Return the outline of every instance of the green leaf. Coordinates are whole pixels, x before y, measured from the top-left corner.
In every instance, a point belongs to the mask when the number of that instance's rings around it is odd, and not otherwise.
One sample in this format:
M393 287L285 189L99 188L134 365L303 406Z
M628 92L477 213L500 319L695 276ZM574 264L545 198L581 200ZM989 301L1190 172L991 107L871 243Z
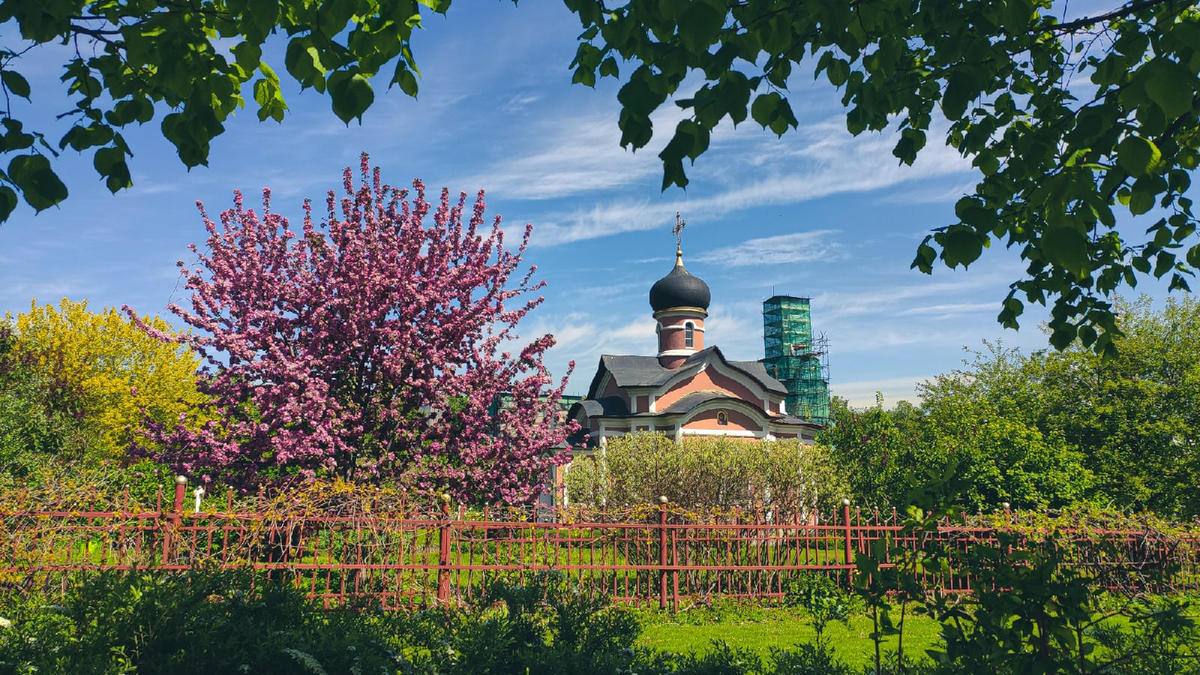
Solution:
M788 101L776 92L769 92L756 97L750 111L751 117L765 128L769 128L781 137L789 127L795 128L798 124Z
M130 172L125 159L126 155L124 151L115 147L106 147L96 151L93 163L98 173L105 178L106 185L111 192L115 193L132 185Z
M282 122L287 107L277 80L266 78L259 78L254 85L255 100L259 105L258 117L261 122L270 117L278 122Z
M247 8L241 15L243 35L249 40L261 44L279 22L280 0L248 0ZM341 30L344 26L337 26L335 30Z
M1024 304L1019 300L1013 297L1009 297L1004 301L1002 310L998 316L998 320L1004 327L1008 328L1017 329L1018 325L1017 318L1024 312Z
M1096 329L1092 328L1091 325L1085 324L1079 328L1079 342L1086 347L1091 347L1096 341Z
M643 66L634 72L627 83L621 87L617 94L618 102L632 113L647 116L657 108L665 99L665 95L658 90L653 73Z
M770 129L780 137L786 132L788 128L795 128L799 125L787 99L780 99L775 118L770 125Z
M161 123L161 128L165 137L174 144L181 161L189 168L199 165L207 165L207 156L209 149L208 138L205 131L194 122L181 113L173 113L164 117Z
M0 151L7 152L11 152L28 148L32 146L36 139L34 135L23 132L23 125L20 121L13 118L5 118L1 121L6 131L0 139Z
M1075 339L1077 335L1077 327L1071 324L1063 322L1056 325L1052 322L1052 331L1049 340L1052 346L1059 351L1065 350Z
M1082 279L1086 274L1089 266L1088 243L1086 236L1077 229L1068 225L1048 227L1042 235L1041 242L1042 255L1046 261L1073 274L1078 279Z
M30 100L30 85L24 77L15 71L9 70L4 70L0 72L0 79L9 92L26 100Z
M300 83L302 90L311 86L316 87L318 82L323 86L326 69L322 66L318 50L311 43L311 39L306 37L298 37L289 42L285 56L285 66L290 74Z
M1188 264L1193 267L1200 268L1200 244L1197 244L1187 251L1186 259Z
M765 128L769 126L777 114L778 107L782 98L777 92L769 92L756 97L751 107L750 113L752 118L758 123Z
M687 49L695 53L707 52L708 48L716 39L720 32L725 20L725 12L701 0L690 2L688 7L679 18L678 25L678 34L680 43Z
M906 128L901 133L901 137L893 150L893 155L899 159L904 164L911 166L915 160L919 151L923 148L926 142L926 136L924 132L920 130L911 128Z
M15 191L7 186L0 186L0 222L6 221L11 214L15 209L18 203L18 196Z
M1117 148L1118 158L1118 163L1122 169L1135 178L1149 174L1157 168L1161 160L1161 152L1153 142L1139 136L1130 135L1121 141Z
M680 160L664 161L664 176L661 189L664 191L672 185L676 185L681 188L686 188L689 182Z
M927 274L932 272L932 266L937 257L936 250L931 247L926 243L922 242L918 247L916 255L909 269L915 268Z
M1154 207L1157 196L1166 186L1165 181L1156 176L1146 176L1135 181L1131 189L1129 201L1129 208L1132 215L1140 215L1148 212Z
M848 61L836 58L831 58L826 69L826 74L829 81L835 88L840 88L848 81L850 73L850 65Z
M601 62L599 69L599 75L602 77L619 77L619 68L617 62L613 57L609 56Z
M978 259L982 252L983 241L980 235L971 228L960 225L950 226L942 235L941 240L943 249L942 258L949 267L953 268L960 264L965 268Z
M950 121L960 119L964 114L968 104L979 93L974 84L974 78L970 75L961 66L949 76L942 100L942 111Z
M618 124L623 133L619 143L623 147L631 147L635 150L645 146L652 137L653 129L651 119L646 115L633 112L628 109L621 109Z
M594 88L596 80L596 74L594 70L584 65L581 65L575 69L572 79L572 84L582 84L585 86Z
M37 154L15 156L8 166L8 176L22 192L26 202L39 212L57 204L67 198L68 190L51 168L48 158Z
M346 71L338 71L329 77L328 87L334 113L348 125L353 120L357 118L361 122L362 115L374 101L374 92L369 82L363 75Z
M252 73L258 69L261 62L262 49L260 45L252 42L242 42L230 49L234 55L237 63L243 70L247 74Z
M418 93L418 84L417 79L413 72L408 69L406 64L402 60L397 62L395 72L391 82L400 86L402 92L411 97L416 98Z
M1152 60L1137 72L1146 78L1144 84L1147 96L1160 107L1167 117L1173 119L1191 111L1193 94L1191 85L1195 80L1195 76L1183 65L1161 56Z
M1154 270L1154 276L1159 279L1172 269L1176 262L1176 257L1174 254L1164 251L1157 254Z

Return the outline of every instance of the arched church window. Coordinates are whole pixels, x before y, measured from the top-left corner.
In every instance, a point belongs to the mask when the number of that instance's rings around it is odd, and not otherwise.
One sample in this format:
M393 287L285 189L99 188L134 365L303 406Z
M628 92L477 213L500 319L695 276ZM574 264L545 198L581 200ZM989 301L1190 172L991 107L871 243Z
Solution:
M717 414L717 421L718 425L724 426L728 425L728 414L724 411L719 411Z
M685 325L685 348L694 348L694 324L688 321Z

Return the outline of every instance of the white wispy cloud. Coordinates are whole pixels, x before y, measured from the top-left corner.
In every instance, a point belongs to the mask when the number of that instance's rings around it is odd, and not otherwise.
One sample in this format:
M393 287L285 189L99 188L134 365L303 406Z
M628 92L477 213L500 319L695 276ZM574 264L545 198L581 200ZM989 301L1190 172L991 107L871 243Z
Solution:
M455 180L453 184L483 186L490 193L508 199L531 200L547 200L622 187L661 173L661 165L656 156L657 150L648 147L636 154L620 146L620 132L613 113L607 112L594 112L589 114L554 119L532 129L524 143L531 150L526 154L496 162L483 171ZM673 106L655 114L652 119L655 128L672 128L680 114Z
M882 201L899 204L912 205L955 202L963 196L972 193L977 181L972 180L949 183L936 184L928 186L898 188L894 193L883 198Z
M525 92L514 95L505 102L504 108L509 111L518 111L535 102L541 99L541 96L529 92Z
M903 316L926 316L932 318L958 318L967 313L984 312L998 312L1000 304L998 300L994 302L972 303L952 303L913 307L898 313Z
M557 376L565 375L569 361L575 361L576 367L571 379L570 392L581 393L590 383L601 354L653 354L656 348L655 323L649 314L624 322L618 320L607 323L597 321L594 316L573 312L556 316L542 315L522 328L522 335L531 338L549 333L555 337L556 345L546 353L545 362L550 371Z
M851 137L838 123L826 121L801 128L791 142L776 140L777 148L728 153L734 157L708 157L702 167L725 160L780 166L781 160L794 159L801 170L732 183L703 197L633 202L626 199L595 204L591 207L549 216L540 223L536 245L550 246L622 233L659 227L677 211L693 214L688 221L716 221L733 212L751 207L788 205L842 193L874 191L909 181L970 171L970 165L951 148L938 145L929 146L912 167L899 166L890 153L894 136ZM662 168L654 162L648 169L656 173Z
M696 261L736 267L743 266L789 264L819 260L832 260L838 257L839 243L830 240L830 236L836 234L837 230L816 230L747 240L739 245L708 251L696 257Z
M943 299L968 293L993 289L1010 275L1001 271L991 273L961 274L951 281L918 283L890 286L886 288L869 288L861 290L828 292L820 294L813 299L813 304L822 307L824 316L831 319L883 313L893 314L900 313L914 314L920 311L914 302L927 298ZM977 310L980 305L973 303L961 303L965 307ZM940 307L939 311L944 311L947 303L939 302L934 305Z

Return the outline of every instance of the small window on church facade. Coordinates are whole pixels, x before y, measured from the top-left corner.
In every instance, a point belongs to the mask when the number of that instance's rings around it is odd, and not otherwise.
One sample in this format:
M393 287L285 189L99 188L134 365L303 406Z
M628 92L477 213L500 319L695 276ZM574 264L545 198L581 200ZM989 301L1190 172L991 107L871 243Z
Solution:
M694 324L688 321L685 325L685 348L694 348Z
M728 414L724 411L719 411L717 414L717 421L718 425L724 426L728 425Z

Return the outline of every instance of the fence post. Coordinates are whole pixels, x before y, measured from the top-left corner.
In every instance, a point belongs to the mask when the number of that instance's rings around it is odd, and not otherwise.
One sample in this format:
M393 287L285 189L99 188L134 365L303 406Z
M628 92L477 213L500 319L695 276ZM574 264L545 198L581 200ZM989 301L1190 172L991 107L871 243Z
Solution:
M449 602L450 578L450 572L448 568L450 556L450 517L449 494L442 494L442 509L443 520L439 532L439 541L440 549L439 554L437 599L440 605Z
M1012 522L1011 506L1009 502L1003 502L1002 504L1005 514L1005 523L1006 527L1011 528ZM1006 546L1005 551L1006 556L1012 556L1012 546L1011 545Z
M667 506L668 498L665 496L660 496L660 522L659 533L660 555L660 609L667 609L667 562Z
M845 558L844 563L853 566L854 562L852 540L852 525L850 507L850 499L844 498L842 501L842 517L844 528L844 552ZM847 577L847 584L851 583L851 577L853 573L853 567Z
M178 475L175 479L175 491L172 510L164 515L163 526L163 540L162 565L170 564L172 546L174 535L180 524L187 480L186 476Z

